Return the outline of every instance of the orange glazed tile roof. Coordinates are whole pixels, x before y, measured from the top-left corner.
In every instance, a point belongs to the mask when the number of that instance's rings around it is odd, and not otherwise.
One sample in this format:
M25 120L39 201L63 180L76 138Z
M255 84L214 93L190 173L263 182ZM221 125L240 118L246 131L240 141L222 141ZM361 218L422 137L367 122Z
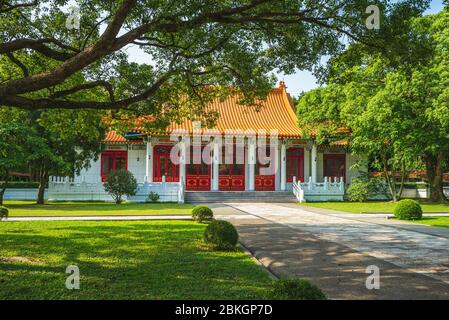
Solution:
M238 134L239 133L243 134L248 131L265 130L268 136L271 130L277 130L279 138L302 138L301 129L299 128L292 101L286 90L284 82L281 82L279 87L272 89L265 100L261 101L261 107L257 111L255 107L250 106L246 106L238 104L239 96L233 96L229 97L223 101L216 99L207 108L218 111L219 115L215 128L210 128L210 132L214 132L219 134L223 134L231 130ZM152 132L148 133L143 127L137 127L133 131L141 133L147 133L151 135L169 135L172 133L182 132L192 135L194 130L192 121L186 119L179 123L171 123L163 132ZM124 143L129 141L112 131L108 133L104 142L111 143Z

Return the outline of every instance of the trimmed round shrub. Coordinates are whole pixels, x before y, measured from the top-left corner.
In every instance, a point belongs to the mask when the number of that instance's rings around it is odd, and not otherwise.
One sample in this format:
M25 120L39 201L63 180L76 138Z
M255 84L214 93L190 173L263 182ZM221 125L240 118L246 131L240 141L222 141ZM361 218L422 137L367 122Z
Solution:
M213 212L209 207L205 206L197 206L192 209L192 218L196 221L200 222L209 221L213 219Z
M0 220L1 220L8 217L9 213L9 211L6 207L2 206L0 206Z
M295 278L289 278L287 279L281 279L274 282L273 289L273 298L279 300L327 300L326 295L316 286L312 284L308 281L303 279Z
M204 239L205 243L217 249L224 250L232 249L236 246L238 239L238 233L234 226L230 222L219 220L215 220L210 223L206 228L204 235Z
M417 201L410 199L406 199L398 202L398 203L395 207L394 212L394 216L399 219L402 220L418 220L422 219L422 209L420 205Z

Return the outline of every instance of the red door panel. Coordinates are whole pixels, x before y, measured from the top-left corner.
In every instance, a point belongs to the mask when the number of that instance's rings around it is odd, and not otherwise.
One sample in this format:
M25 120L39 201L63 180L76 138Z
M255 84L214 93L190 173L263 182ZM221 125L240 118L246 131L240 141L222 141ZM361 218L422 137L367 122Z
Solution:
M186 166L186 190L191 191L210 191L211 187L211 166L203 162L202 154L204 151L205 147L200 148L201 153L197 154L194 152L198 152L197 149L192 146L190 150L190 160Z
M275 191L275 174L267 174L267 170L269 173L273 173L274 165L274 153L275 155L274 149L269 146L266 146L266 150L258 148L258 154L262 157L263 161L258 157L255 169L256 173L255 178L255 191Z
M234 145L233 152L233 160L231 164L226 164L225 151L225 147L222 153L222 159L219 170L219 191L245 191L245 164L238 164L237 161L236 147ZM245 159L245 156L242 157Z
M101 157L101 174L102 182L106 182L108 174L112 171L122 169L127 171L127 161L128 157L127 155L127 151L116 151L118 150L111 151L107 150L102 152Z
M339 178L343 177L345 181L346 179L345 180L346 167L345 154L324 154L323 157L324 166L323 167L323 176L325 177L332 178L336 177Z
M266 176L262 175L259 175L255 176L255 190L258 191L274 191L275 189L275 175L268 175Z
M297 181L304 182L304 149L302 148L293 147L288 149L287 150L286 164L287 174L287 182L293 182L293 177L296 177Z
M164 175L165 177L165 182L179 182L179 165L172 162L170 155L173 146L162 145L154 146L154 150L153 165L154 169L153 182L161 182Z

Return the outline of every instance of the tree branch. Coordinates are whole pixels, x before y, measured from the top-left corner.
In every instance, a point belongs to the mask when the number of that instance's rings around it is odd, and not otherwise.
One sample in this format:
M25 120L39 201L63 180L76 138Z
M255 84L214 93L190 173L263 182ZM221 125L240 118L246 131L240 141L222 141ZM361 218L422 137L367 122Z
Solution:
M9 59L21 69L24 76L24 77L28 77L29 76L29 72L26 66L11 53L8 53L6 54Z
M97 81L91 82L79 85L69 89L56 92L52 95L51 94L51 98L58 98L78 92L83 90L90 89L100 86L105 88L105 90L109 93L110 99L111 102L115 101L113 88L111 84L108 82L103 80L99 80Z

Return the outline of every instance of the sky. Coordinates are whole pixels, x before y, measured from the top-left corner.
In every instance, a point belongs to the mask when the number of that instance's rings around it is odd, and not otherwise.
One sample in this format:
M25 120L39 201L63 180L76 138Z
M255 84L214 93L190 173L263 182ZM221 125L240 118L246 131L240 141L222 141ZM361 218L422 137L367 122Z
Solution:
M278 74L277 75L278 80L284 80L287 86L287 91L294 96L298 96L302 91L306 92L319 86L315 77L310 71L297 70L296 73L290 75ZM127 48L127 50L130 60L135 62L142 63L151 63L149 56L144 53L136 46L132 46ZM426 14L432 14L437 13L442 10L443 6L443 0L432 0L430 8L426 12Z

